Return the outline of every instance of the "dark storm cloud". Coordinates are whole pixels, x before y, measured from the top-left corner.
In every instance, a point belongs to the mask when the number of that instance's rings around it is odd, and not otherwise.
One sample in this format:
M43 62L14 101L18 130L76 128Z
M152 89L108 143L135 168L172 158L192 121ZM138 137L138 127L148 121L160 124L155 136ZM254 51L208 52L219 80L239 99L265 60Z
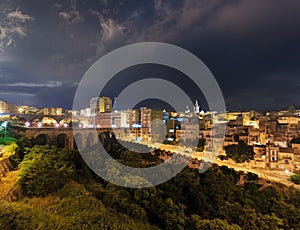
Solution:
M32 99L33 103L35 104L42 105L45 107L59 107L70 108L70 106L73 102L74 95L76 90L77 86L76 84L68 84L66 83L62 85L54 88L48 89L50 88L39 88L36 93L36 94Z
M76 85L90 65L101 56L116 48L136 42L153 41L166 42L181 46L198 56L210 69L215 76L224 94L228 109L265 109L282 108L290 104L299 105L300 99L299 89L300 31L300 2L291 0L242 0L163 1L159 0L149 1L97 1L93 0L79 1L67 1L33 0L31 1L6 1L1 3L0 22L0 44L2 48L0 58L0 97L19 104L23 103L12 92L23 94L24 102L39 106L53 105L71 107ZM106 91L112 97L116 95L121 86L125 86L129 82L116 83L112 86L107 86ZM191 90L191 98L204 101L203 95L195 90ZM164 78L172 80L174 73L168 72Z
M291 103L299 104L300 99L299 88L294 84L298 83L299 69L300 47L298 42L300 38L300 15L298 14L300 7L300 2L296 1L231 1L227 1L208 17L200 32L184 41L178 38L178 43L195 53L206 63L215 75L224 93L225 98L232 98L226 101L229 108L243 109L256 108L268 108L266 107L278 108L286 106Z

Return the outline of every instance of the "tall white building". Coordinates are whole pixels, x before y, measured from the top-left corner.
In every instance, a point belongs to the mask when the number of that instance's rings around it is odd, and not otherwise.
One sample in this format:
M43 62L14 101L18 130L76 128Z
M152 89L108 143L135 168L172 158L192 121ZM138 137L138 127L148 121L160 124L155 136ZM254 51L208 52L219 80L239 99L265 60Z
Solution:
M6 101L0 100L0 113L16 113L17 111L17 106L13 104L5 102Z
M112 100L108 97L101 96L101 97L92 98L90 101L90 106L92 114L96 114L97 112L104 113L108 113L112 112Z

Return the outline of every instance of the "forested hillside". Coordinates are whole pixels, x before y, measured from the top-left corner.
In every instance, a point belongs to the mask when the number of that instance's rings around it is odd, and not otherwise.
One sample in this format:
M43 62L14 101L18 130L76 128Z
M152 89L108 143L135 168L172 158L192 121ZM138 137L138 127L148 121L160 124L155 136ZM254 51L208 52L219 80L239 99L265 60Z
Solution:
M120 187L105 181L90 171L77 151L71 151L48 146L37 146L29 148L20 147L11 159L19 170L16 188L22 191L22 198L16 202L0 201L0 229L156 229L257 229L300 229L300 192L294 189L275 184L262 187L258 177L254 174L245 174L243 183L238 186L242 173L227 168L214 165L204 173L200 173L195 169L186 168L170 181L155 187L136 189ZM114 157L124 164L138 166L158 164L160 160L154 156L148 158L121 148L114 152Z

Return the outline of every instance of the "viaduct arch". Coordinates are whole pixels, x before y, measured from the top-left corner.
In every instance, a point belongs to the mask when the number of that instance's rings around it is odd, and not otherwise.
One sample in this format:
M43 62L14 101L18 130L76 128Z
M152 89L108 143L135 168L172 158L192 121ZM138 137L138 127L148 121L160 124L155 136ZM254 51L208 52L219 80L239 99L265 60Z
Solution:
M45 145L47 144L54 145L60 148L67 148L72 150L74 149L78 149L77 143L83 148L87 148L92 146L98 142L99 139L102 144L104 136L103 134L108 132L111 136L113 133L117 136L122 137L126 136L126 129L96 129L96 135L94 132L95 129L82 129L74 130L71 128L26 128L24 135L28 139L32 139L35 144ZM75 141L76 138L76 142Z

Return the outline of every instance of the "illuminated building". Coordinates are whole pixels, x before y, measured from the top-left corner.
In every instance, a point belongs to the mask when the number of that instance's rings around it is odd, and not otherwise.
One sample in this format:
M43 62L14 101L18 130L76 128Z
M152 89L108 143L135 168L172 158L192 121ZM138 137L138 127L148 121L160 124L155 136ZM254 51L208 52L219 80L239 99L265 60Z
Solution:
M124 110L126 111L118 111L112 112L112 127L115 128L129 128L129 122L128 124L130 111L126 110L128 111Z
M63 111L63 109L61 108L44 108L43 111L44 111L44 115L57 115L61 116Z
M132 125L137 124L141 123L140 122L140 111L137 109L133 109L129 111L129 125L131 129L132 127Z
M111 128L112 126L112 113L102 113L98 112L95 116L95 123L96 127L103 128Z
M21 105L23 106L18 106L17 110L19 114L28 114L30 110L30 107L25 105Z
M90 100L90 104L91 112L92 114L96 114L97 112L104 113L108 113L112 112L112 101L109 97L105 97L104 96L100 97L93 98Z
M80 111L80 115L83 116L92 116L93 114L91 110L91 108L84 108L86 109L81 109Z
M17 108L16 105L9 103L6 102L2 100L0 100L0 113L15 113L17 112Z
M142 139L144 140L148 140L150 138L151 134L151 123L152 121L158 119L156 120L162 121L163 115L163 111L159 110L156 110L144 107L141 107L140 110L140 119L142 127L141 130Z

